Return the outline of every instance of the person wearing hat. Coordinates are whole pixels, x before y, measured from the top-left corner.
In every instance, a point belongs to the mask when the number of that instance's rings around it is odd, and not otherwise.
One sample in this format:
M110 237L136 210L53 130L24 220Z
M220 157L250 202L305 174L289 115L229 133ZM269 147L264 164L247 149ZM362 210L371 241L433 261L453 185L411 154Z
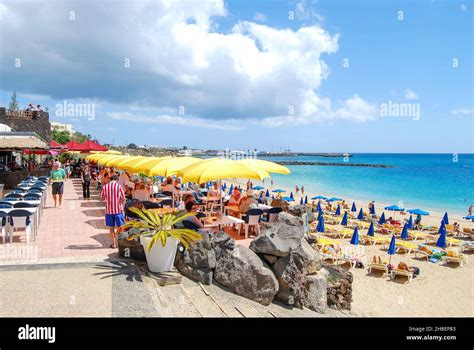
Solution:
M241 199L239 203L239 212L241 213L245 213L250 209L252 205L256 205L258 203L256 199L253 196L254 194L252 189L249 189Z
M59 207L62 203L62 199L64 188L64 181L66 177L66 174L59 161L55 161L53 165L52 169L50 173L50 183L52 183L52 192L55 208L57 205L57 197L59 197Z

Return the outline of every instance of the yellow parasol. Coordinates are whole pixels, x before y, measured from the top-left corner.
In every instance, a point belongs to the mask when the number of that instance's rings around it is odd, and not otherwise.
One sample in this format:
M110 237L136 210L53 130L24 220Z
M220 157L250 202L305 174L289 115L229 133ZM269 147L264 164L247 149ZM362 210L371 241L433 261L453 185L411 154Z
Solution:
M98 158L100 159L95 160L98 164L102 165L106 165L108 161L118 158L122 158L124 156L114 155L107 155L103 157Z
M140 160L133 166L128 168L130 172L135 173L142 173L146 175L148 175L148 173L151 169L162 161L170 158L170 156L167 156L163 157L148 157L145 159Z
M276 163L264 160L257 159L253 158L249 158L249 159L238 160L238 162L240 162L255 170L263 170L270 173L289 174L291 173L289 169L286 167Z
M204 183L208 181L232 178L244 178L261 180L271 176L265 170L253 169L240 162L222 158L213 158L201 161L190 165L178 171L178 175L183 177L183 182L189 182Z
M167 177L168 176L174 175L180 170L186 167L199 162L203 161L203 159L191 157L175 157L167 159L160 162L148 171L148 175L153 176L158 175Z
M127 158L117 162L116 166L115 167L119 169L125 170L132 166L133 166L139 161L147 158L149 157L141 156L131 156Z

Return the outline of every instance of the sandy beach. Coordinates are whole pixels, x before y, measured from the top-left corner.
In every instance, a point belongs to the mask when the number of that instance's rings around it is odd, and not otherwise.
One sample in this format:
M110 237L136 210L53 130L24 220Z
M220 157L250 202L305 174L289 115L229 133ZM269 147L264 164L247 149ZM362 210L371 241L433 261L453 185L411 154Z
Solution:
M385 316L398 317L474 317L474 260L473 253L467 252L468 262L462 267L440 263L435 264L424 259L415 259L413 254L396 254L392 257L391 264L396 265L400 262L404 262L411 266L420 267L420 275L413 279L412 283L407 283L407 279L402 277L391 280L387 274L383 275L376 272L369 274L367 267L360 269L350 269L354 276L353 287L353 298L351 314L355 316L368 317L381 317ZM363 254L367 257L368 261L375 255L379 255L384 260L390 260L387 251L381 245L371 246L360 245ZM431 213L423 218L422 223L426 225L439 226L444 213ZM457 221L464 227L474 228L474 223L464 220L461 216L448 213L451 223ZM359 210L361 206L367 211L368 202L344 198L350 205L354 200ZM385 211L387 217L391 215L396 219L402 219L410 216L392 212ZM286 195L295 194L295 189L290 189L274 184L273 188L280 188L287 191ZM389 204L376 203L376 211L380 215L384 206ZM335 239L345 246L349 246L350 237L345 239ZM253 180L253 185L269 186L268 180L264 183ZM244 188L247 186L245 181L231 182ZM301 196L301 191L295 197L295 203L299 203ZM310 198L317 194L309 193L304 193ZM418 243L425 243L419 239ZM348 268L347 264L342 268Z

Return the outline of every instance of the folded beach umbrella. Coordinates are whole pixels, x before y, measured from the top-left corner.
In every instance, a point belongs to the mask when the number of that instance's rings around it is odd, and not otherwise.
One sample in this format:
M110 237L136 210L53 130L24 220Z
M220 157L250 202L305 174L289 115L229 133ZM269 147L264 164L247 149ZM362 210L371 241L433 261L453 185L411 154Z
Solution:
M325 229L324 224L324 218L322 215L321 217L318 221L318 223L316 229L317 232L324 232Z
M335 212L336 217L337 216L340 216L341 214L341 209L339 203Z
M355 202L352 203L351 212L356 212L357 210Z
M308 196L306 195L305 197L304 204L308 204Z
M363 220L364 218L364 216L362 208L361 207L358 215L357 218L359 220Z
M385 213L383 212L378 222L380 226L381 225L384 224L386 220L385 215Z
M446 211L443 218L443 222L447 225L449 224L448 214Z
M270 194L268 188L265 195L265 197L270 197Z
M340 224L344 226L347 226L348 224L348 215L347 211L346 211Z
M232 184L229 189L229 190L228 194L231 195L232 195L234 188Z
M443 248L443 249L446 248L446 231L445 226L444 228L440 234L440 235L436 243L436 246Z
M224 192L227 188L227 185L225 181L224 183L223 188Z
M441 234L443 230L446 231L446 227L445 226L444 221L441 221L440 227L439 228L438 233Z
M317 211L321 213L322 211L321 204L318 200L317 209Z
M323 216L323 215L322 211L319 211L318 218L319 221Z
M276 199L275 198L273 194L272 196L272 200Z
M276 189L271 191L274 193L283 193L287 191L280 189Z
M301 198L300 201L300 205L303 205L303 198Z
M388 252L387 252L390 256L390 260L389 264L391 261L391 256L395 254L396 250L395 235L392 235L392 236L388 250Z
M350 244L357 245L359 242L358 228L356 226L353 233L353 234L351 238Z
M410 212L409 213L417 215L429 215L429 212L419 209L410 209L406 211Z
M327 197L319 195L311 198L312 200L321 199L326 200L327 198Z
M411 214L410 217L408 221L408 227L409 229L413 229L413 219Z
M374 223L372 220L368 230L367 235L373 237L374 237L375 230L374 229Z
M402 230L401 237L399 238L407 240L409 238L408 233L408 225L406 222Z
M290 192L290 199L291 197L294 201L294 197L292 192Z

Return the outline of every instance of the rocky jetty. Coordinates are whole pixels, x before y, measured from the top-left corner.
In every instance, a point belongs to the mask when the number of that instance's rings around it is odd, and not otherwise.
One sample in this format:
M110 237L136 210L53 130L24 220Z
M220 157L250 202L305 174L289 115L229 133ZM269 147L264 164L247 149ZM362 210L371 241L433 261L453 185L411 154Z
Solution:
M330 162L310 161L278 161L280 162L275 162L281 165L287 165L300 166L304 165L329 166L334 166L357 167L361 167L382 168L391 168L395 167L391 165L379 164L365 164L361 163L339 162Z

